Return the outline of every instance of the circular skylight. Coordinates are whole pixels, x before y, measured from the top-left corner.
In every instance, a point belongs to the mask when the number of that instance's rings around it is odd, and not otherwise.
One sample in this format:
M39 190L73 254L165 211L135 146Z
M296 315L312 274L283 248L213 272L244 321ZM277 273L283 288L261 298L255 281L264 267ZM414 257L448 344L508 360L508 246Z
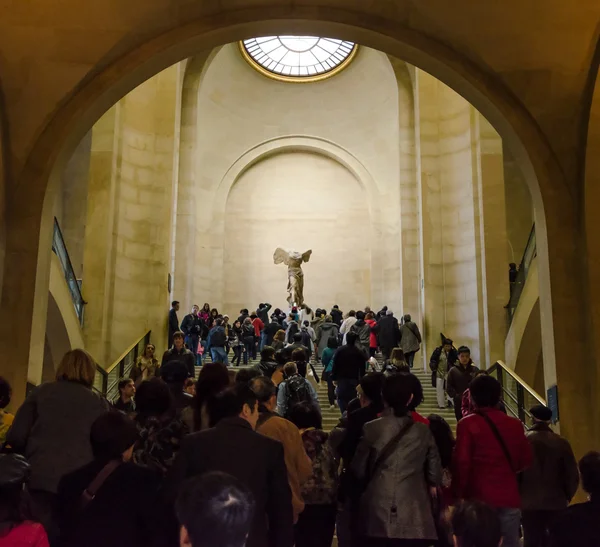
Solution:
M330 76L337 72L350 62L356 52L357 47L355 43L338 39L307 36L267 36L245 40L240 44L242 52L247 60L262 73L280 80L305 81L314 81Z

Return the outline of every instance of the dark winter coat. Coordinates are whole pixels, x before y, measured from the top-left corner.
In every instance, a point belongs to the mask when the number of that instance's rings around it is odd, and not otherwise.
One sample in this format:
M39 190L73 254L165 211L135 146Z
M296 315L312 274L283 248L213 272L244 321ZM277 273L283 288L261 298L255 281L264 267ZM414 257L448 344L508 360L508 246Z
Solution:
M258 318L262 321L264 325L267 325L269 317L268 318L268 313L272 307L271 304L265 303L264 305L257 310L257 314Z
M338 327L342 325L341 324L343 320L343 313L338 309L333 308L335 309L332 309L330 314L332 318L332 320Z
M367 357L365 353L360 348L355 345L346 345L339 348L336 352L333 359L333 364L331 374L331 379L335 381L345 379L358 381L365 373Z
M91 426L96 419L110 409L109 404L90 389L79 383L67 381L56 381L43 384L33 390L18 410L6 440L15 452L22 454L28 459L31 466L30 488L55 493L60 479L65 475L92 461L93 457L90 439Z
M443 346L438 346L433 352L430 358L430 362L429 367L434 373L437 369L442 351L443 351ZM458 354L456 349L452 348L447 356L448 370L456 364L458 360Z
M367 352L369 351L370 343L370 339L371 329L370 325L363 320L359 320L351 327L350 332L356 333L358 337L356 344L359 345Z
M212 471L221 471L233 475L249 488L255 499L255 514L246 545L250 547L266 547L270 545L280 547L290 547L294 544L292 498L284 458L284 451L281 443L255 432L247 421L236 417L223 419L215 427L187 436L184 440L179 454L166 480L167 491L170 499L174 499L181 484L186 478ZM251 455L241 465L240 454Z
M533 464L521 474L520 487L522 510L558 510L565 509L578 489L579 479L577 464L571 446L566 439L553 432L546 423L537 423L531 427L526 435L533 452Z
M161 483L161 476L132 463L123 463L108 477L84 512L80 510L81 495L94 479L107 462L102 461L93 462L67 475L61 480L58 490L58 502L61 533L61 547L107 547L140 547L165 545L165 533L168 527L168 510L160 504L159 490Z
M180 328L176 310L171 308L169 312L168 327L169 332L168 334L169 338L168 339L168 343L171 344L173 340L173 336L175 332L179 331Z
M446 387L447 392L450 397L458 397L462 398L463 393L468 388L470 383L474 378L479 369L471 363L464 368L459 362L456 366L452 367L448 373Z
M205 330L204 323L197 315L187 314L184 318L181 324L181 331L187 336L192 336L198 338L202 335L203 330ZM194 347L189 349L195 349Z
M161 369L167 363L174 361L179 361L185 364L188 371L188 376L193 378L195 375L195 356L188 348L187 350L184 346L181 350L177 350L174 345L173 347L166 351L163 355L161 363Z
M386 315L380 319L375 330L378 335L380 348L392 348L397 347L400 340L400 331L398 321L393 315Z

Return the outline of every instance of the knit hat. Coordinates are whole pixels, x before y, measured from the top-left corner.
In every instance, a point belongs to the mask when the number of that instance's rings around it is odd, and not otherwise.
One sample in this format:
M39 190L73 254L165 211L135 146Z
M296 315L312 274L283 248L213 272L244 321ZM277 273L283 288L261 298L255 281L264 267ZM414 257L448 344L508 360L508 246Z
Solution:
M553 414L551 409L541 404L535 406L530 409L530 414L538 420L546 422L551 420Z
M128 449L135 444L138 438L138 432L135 423L123 413L112 411L104 414L97 418L92 425L91 430L90 439L95 459L118 459Z

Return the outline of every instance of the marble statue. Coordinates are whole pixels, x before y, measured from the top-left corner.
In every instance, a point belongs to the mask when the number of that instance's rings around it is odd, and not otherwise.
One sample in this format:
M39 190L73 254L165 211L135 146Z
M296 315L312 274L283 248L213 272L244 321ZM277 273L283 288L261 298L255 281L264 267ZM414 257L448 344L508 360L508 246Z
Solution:
M277 248L274 253L273 257L275 265L283 263L288 266L288 287L287 285L288 296L287 300L290 307L295 306L301 306L304 302L303 297L304 275L301 266L303 262L308 262L312 253L312 249L302 253L294 251L287 251L281 248Z

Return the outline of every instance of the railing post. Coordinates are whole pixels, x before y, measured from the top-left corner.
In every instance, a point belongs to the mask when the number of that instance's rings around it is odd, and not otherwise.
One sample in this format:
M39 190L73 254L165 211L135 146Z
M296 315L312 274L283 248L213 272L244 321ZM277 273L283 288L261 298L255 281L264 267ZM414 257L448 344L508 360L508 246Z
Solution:
M525 402L524 389L521 384L517 382L516 384L517 390L518 412L519 418L524 424L526 420L525 407Z
M118 368L119 366L119 379L122 379L124 375L125 360L123 358L119 363Z
M108 389L108 375L106 374L102 374L102 393L104 397L106 397Z

